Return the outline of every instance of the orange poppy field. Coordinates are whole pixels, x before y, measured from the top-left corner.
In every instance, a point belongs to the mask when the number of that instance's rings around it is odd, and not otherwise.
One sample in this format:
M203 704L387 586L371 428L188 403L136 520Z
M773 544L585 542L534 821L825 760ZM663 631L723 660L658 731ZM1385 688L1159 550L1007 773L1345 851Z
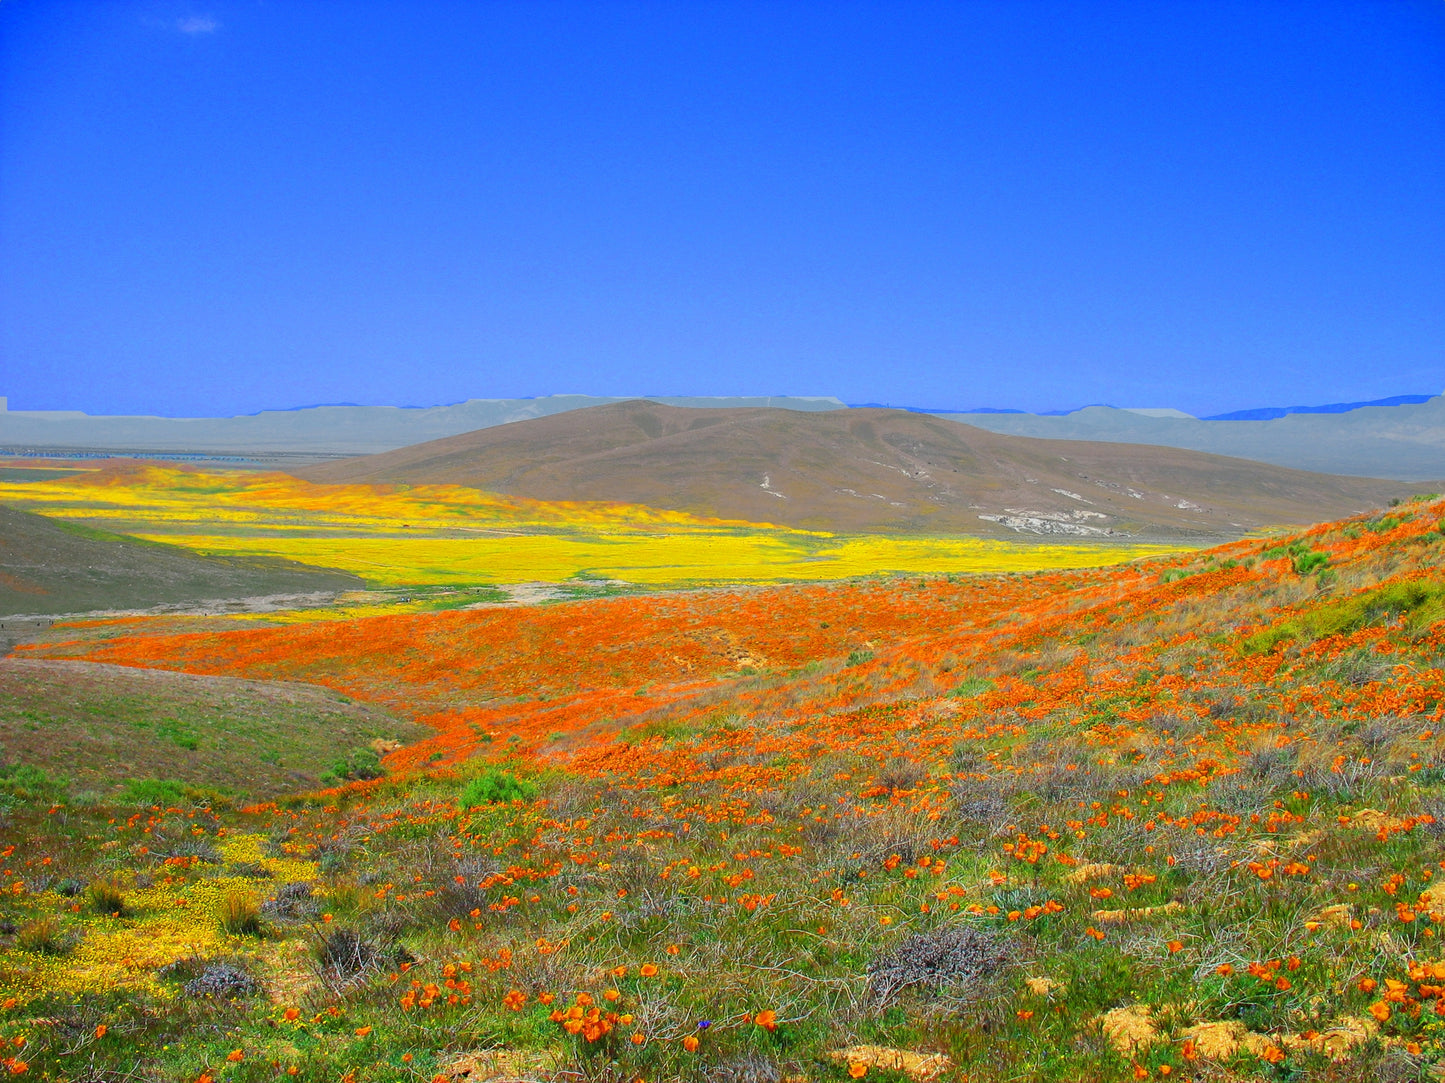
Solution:
M233 684L304 682L426 729L421 739L360 746L338 760L328 788L248 805L244 794L171 783L158 762L126 807L69 793L42 770L9 774L0 878L7 938L0 947L0 1062L13 1074L55 1079L304 1080L948 1080L1426 1080L1445 1057L1445 502L1423 497L1372 516L1103 568L972 575L932 574L654 592L525 606L288 620L140 616L70 624L15 652L20 661L83 661Z

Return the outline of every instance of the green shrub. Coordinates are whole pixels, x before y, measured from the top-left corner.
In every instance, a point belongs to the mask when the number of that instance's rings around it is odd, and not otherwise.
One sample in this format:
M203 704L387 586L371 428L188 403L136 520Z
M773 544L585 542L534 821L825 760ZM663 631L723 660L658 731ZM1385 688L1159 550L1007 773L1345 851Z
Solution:
M518 800L529 801L534 799L536 794L535 787L508 771L488 768L484 773L469 780L464 786L458 799L459 807L464 810L496 803L507 803Z
M147 779L132 779L125 783L122 793L123 803L149 806L176 807L186 802L187 790L183 783L171 780Z
M1392 582L1347 599L1320 606L1292 620L1246 637L1240 647L1241 653L1248 655L1268 652L1289 639L1313 640L1404 617L1406 632L1418 634L1445 617L1445 582L1422 580Z
M359 748L334 762L328 772L322 776L322 781L327 782L370 780L383 777L386 773L377 753L369 748Z
M994 688L994 682L989 678L974 676L966 679L950 691L947 695L957 698L972 698Z
M177 719L165 719L158 723L156 729L156 734L159 738L169 740L181 748L188 750L196 750L199 746L199 736L184 722Z
M860 665L872 660L875 656L875 652L870 650L862 649L856 649L851 651L847 658L846 665L850 667Z

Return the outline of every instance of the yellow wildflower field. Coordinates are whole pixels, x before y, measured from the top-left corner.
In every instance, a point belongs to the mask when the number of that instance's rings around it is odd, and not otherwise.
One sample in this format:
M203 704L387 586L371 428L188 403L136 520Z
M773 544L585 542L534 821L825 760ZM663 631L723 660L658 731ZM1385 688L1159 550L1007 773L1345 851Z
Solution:
M143 885L131 876L119 885L132 917L124 921L83 911L82 904L47 890L31 897L45 910L75 913L71 920L76 942L63 954L22 953L0 976L0 996L28 999L44 992L79 992L107 988L125 988L169 999L175 991L157 978L157 970L179 959L211 955L223 949L232 952L264 952L268 945L225 932L217 918L223 897L232 892L242 892L260 901L265 895L255 880L234 874L195 878L185 866L160 879ZM277 883L310 882L317 878L317 863L292 857L269 855L265 835L242 834L218 841L218 851L227 863L251 862Z
M352 572L374 587L561 582L584 576L648 585L836 579L882 573L989 573L1102 566L1175 551L1185 547L1154 544L1012 542L952 536L844 535L707 519L676 512L625 505L538 502L454 486L317 485L277 473L145 466L104 469L42 482L0 484L0 501L47 515L212 553L279 557Z

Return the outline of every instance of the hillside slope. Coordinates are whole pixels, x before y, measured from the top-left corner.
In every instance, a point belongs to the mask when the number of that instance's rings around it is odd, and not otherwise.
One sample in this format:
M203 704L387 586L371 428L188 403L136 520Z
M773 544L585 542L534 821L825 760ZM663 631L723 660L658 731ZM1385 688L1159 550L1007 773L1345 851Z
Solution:
M137 699L179 677L219 691L253 681L317 683L430 727L433 735L386 757L391 777L247 808L72 797L23 759L0 773L0 806L10 840L0 872L0 1034L31 1078L196 1080L227 1064L225 1079L400 1079L1026 1080L1396 1081L1437 1079L1445 1057L1441 838L1445 831L1445 501L1411 501L1385 514L1118 568L996 577L910 577L595 599L556 605L245 627L205 618L177 631L154 619L69 629L65 640L25 651L27 664L104 683L122 666L183 671L137 674ZM506 1036L506 1047L479 1049L478 1036Z
M386 749L430 733L425 727L311 684L196 676L150 670L20 657L0 658L0 748L6 761L25 764L68 779L77 788L115 797L129 781L156 777L255 801L322 785L322 776L366 748Z
M355 589L363 582L350 574L282 560L206 557L186 550L68 524L0 505L0 614L48 614L149 607L162 604L215 599Z
M307 467L299 476L316 482L451 483L544 500L628 502L725 518L840 531L952 532L991 535L1022 533L1103 537L1118 534L1163 536L1228 535L1277 524L1302 524L1349 515L1414 492L1416 487L1396 482L1322 475L1171 448L1034 439L996 434L947 420L895 410L863 409L808 414L762 408L697 411L636 400L485 429L382 454Z

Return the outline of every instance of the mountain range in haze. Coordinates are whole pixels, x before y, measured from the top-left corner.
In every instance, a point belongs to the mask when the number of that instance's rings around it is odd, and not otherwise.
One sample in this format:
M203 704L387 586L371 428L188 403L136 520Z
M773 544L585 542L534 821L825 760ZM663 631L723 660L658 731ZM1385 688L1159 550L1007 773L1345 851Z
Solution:
M913 410L1001 433L1051 439L1143 444L1189 449L1318 472L1414 481L1445 477L1445 397L1404 395L1372 402L1248 410L1199 419L1175 410L1092 406L1066 413L1040 414L995 410L961 412ZM333 405L269 411L232 418L97 417L77 412L0 411L0 453L66 453L202 454L262 459L272 456L332 457L376 453L485 428L628 400L622 397L561 395L527 399L475 399L452 405L419 408ZM807 412L851 409L835 397L664 397L651 400L678 407L723 409L768 407Z

